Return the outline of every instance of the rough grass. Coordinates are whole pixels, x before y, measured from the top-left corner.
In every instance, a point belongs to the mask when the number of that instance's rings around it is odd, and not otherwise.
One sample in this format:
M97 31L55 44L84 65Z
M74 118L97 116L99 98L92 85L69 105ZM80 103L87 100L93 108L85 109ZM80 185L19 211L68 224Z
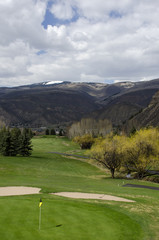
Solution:
M65 138L47 137L33 138L34 151L32 157L0 157L0 186L28 186L39 187L43 190L41 196L36 195L25 196L3 197L0 198L0 233L1 239L6 240L11 239L15 240L20 239L38 239L42 240L53 239L58 240L67 239L71 240L78 239L95 239L122 240L126 239L133 240L158 240L159 232L158 226L159 222L159 191L144 189L122 187L123 184L130 183L158 186L157 184L128 180L115 179L113 180L101 170L85 162L78 160L67 158L63 156L47 153L52 151L67 152L78 152L81 156L81 151L77 145ZM95 200L74 200L47 194L50 192L57 192L59 191L75 191L110 194L135 200L137 203L122 203L109 201ZM39 209L38 204L40 197L43 199L42 212L42 222L40 232L38 229L38 223Z

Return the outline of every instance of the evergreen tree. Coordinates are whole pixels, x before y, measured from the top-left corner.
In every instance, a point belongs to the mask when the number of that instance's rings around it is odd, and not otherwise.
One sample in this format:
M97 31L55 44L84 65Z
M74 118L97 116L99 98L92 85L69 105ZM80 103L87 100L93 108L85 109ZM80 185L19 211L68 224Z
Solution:
M49 129L46 129L45 134L45 135L49 135Z
M30 128L28 129L27 130L30 137L31 138L33 138L34 134L32 130Z
M13 128L10 132L11 136L10 147L10 156L15 156L19 153L20 143L21 132L20 129L16 128Z
M4 126L4 128L0 130L0 153L5 156L15 156L18 154L22 155L23 156L27 156L31 155L32 148L31 144L32 132L28 129L24 129L22 133L19 128L13 128L11 131L8 127L7 130Z
M130 137L135 134L137 130L135 130L137 129L133 126L131 130L129 136L130 134Z
M63 129L60 129L59 134L59 136L63 136Z
M24 128L20 137L20 141L19 154L22 156L30 156L32 151L31 138L29 134L29 133L28 129Z
M1 131L0 135L1 139L0 144L0 150L1 154L5 156L9 156L10 155L10 151L11 135L9 129L7 129L4 127Z
M50 135L51 134L52 135L56 135L55 129L51 129Z

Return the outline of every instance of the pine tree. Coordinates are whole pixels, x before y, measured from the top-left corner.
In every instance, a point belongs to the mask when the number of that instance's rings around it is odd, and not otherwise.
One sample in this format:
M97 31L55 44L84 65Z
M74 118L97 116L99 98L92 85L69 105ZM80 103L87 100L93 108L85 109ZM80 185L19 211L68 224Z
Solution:
M5 127L1 130L0 135L1 140L0 143L0 150L1 154L5 156L9 156L10 154L11 137L11 135L9 129L6 129Z
M29 134L29 133L28 129L24 128L20 137L20 141L19 154L22 156L30 156L32 151L31 138Z
M30 129L27 129L28 133L31 139L32 137L33 139L34 134L32 130L33 129L28 128Z
M63 129L60 129L59 134L59 136L63 136Z
M48 135L49 135L49 129L46 129L45 134Z
M16 128L13 128L10 132L11 136L10 147L10 156L15 156L19 153L20 143L21 132L20 129Z
M7 130L4 126L4 128L0 130L0 153L5 156L15 156L18 154L22 155L23 156L27 156L31 155L32 148L31 144L32 132L29 130L31 129L24 129L21 133L20 129L16 128L13 128L11 131L8 127Z
M52 135L56 135L55 129L51 129L50 135L51 134Z

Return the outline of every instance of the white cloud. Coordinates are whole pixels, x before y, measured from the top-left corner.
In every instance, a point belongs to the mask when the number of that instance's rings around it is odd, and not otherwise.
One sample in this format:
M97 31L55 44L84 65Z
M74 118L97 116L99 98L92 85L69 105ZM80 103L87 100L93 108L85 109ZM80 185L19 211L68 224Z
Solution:
M159 13L158 4L158 0L148 1L150 0L113 0L109 1L101 0L63 0L53 1L50 11L54 14L53 25L48 25L46 29L42 26L46 11L48 2L47 0L4 0L0 0L0 69L0 86L9 86L26 84L45 81L83 81L128 80L135 81L145 79L159 78L158 64L159 58L159 24L158 17ZM36 54L41 51L44 54Z
M72 19L74 15L74 12L72 8L71 3L70 1L57 1L57 3L55 4L53 4L52 8L50 10L54 15L56 17L60 19L65 20Z
M105 79L101 77L100 77L97 75L87 75L84 73L82 73L81 76L81 81L84 82L99 82L97 81L102 82L104 82Z

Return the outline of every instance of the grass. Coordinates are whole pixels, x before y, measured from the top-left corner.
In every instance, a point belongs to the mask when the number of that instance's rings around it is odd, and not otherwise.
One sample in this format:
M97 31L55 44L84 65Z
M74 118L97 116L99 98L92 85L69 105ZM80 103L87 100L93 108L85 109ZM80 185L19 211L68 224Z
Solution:
M42 210L42 222L40 232L38 229L38 219L39 209L37 208L38 198L33 196L27 197L14 197L1 199L0 204L0 209L1 213L0 218L1 223L0 227L1 237L3 239L41 239L73 239L102 239L100 240L109 239L129 239L133 240L141 239L142 233L141 227L129 217L109 207L99 204L89 203L85 203L78 201L68 201L50 198L46 198ZM4 199L8 207L4 209L3 203ZM121 220L117 222L117 218Z
M22 239L59 240L88 239L132 240L158 240L159 232L158 226L159 222L159 191L144 189L122 187L123 184L130 183L159 186L156 184L134 180L112 179L101 170L85 162L67 157L49 153L55 151L70 153L75 153L80 155L84 154L75 143L73 143L66 138L48 137L39 137L33 139L34 151L32 157L0 157L0 186L31 186L41 188L41 196L36 195L4 197L0 197L0 235L2 240L14 239L12 240ZM49 193L59 191L74 191L110 194L135 200L135 203L126 203L97 200L76 200L50 195ZM43 200L42 211L42 222L40 232L38 228L39 209L38 205L40 196Z

